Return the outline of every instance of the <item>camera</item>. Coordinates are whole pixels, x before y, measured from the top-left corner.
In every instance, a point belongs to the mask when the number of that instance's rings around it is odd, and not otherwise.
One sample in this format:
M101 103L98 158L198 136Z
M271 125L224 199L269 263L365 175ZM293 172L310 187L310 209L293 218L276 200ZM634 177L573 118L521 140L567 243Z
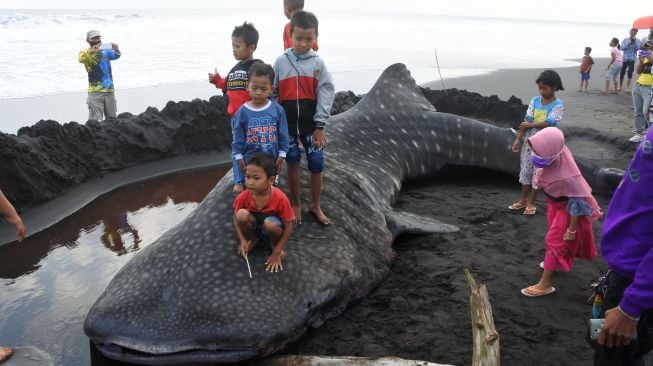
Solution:
M649 50L639 50L638 53L638 57L650 57L651 55L651 51Z

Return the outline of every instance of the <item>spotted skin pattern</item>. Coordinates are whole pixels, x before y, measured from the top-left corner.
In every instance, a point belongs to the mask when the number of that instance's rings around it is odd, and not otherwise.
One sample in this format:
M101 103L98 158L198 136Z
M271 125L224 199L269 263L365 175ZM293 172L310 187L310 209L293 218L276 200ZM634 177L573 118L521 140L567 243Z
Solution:
M302 335L308 327L318 327L327 319L338 315L353 301L369 294L387 275L395 255L391 243L398 233L389 231L386 217L404 182L433 176L447 164L484 167L517 175L520 161L510 149L515 136L513 131L458 116L436 112L420 91L404 65L396 64L386 69L370 92L352 109L329 119L327 155L321 206L334 222L326 228L308 219L294 226L281 273L266 273L264 263L269 253L269 248L256 248L249 257L253 278L249 278L246 263L235 253L238 243L232 221L231 172L223 178L186 220L164 233L157 242L140 251L122 268L90 310L83 328L102 353L111 358L141 364L163 365L180 364L221 364L260 358L279 351ZM310 198L308 187L302 186L301 197ZM281 187L289 187L282 178ZM304 165L301 174L308 175Z

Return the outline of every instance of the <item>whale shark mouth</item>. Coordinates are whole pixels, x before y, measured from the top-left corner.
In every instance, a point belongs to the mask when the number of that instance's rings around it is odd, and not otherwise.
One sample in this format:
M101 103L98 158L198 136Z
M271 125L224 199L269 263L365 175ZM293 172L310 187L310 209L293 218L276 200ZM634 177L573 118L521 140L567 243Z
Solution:
M145 365L191 365L224 364L237 363L246 360L251 360L260 355L260 351L252 349L222 349L210 350L204 349L188 350L174 353L158 354L152 354L131 349L115 344L104 344L93 341L92 345L106 357L117 361Z

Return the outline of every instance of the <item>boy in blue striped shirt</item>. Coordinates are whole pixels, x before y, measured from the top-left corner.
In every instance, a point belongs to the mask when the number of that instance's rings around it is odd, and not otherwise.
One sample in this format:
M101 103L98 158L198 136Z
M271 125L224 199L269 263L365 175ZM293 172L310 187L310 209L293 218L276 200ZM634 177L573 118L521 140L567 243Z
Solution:
M232 155L238 164L238 171L234 170L234 178L244 175L246 164L255 152L261 152L269 155L274 159L278 172L285 159L289 146L289 138L287 121L284 109L278 104L267 99L271 93L275 73L270 65L259 62L254 62L248 72L248 84L247 89L250 95L251 100L242 105L231 120L233 134L232 147Z

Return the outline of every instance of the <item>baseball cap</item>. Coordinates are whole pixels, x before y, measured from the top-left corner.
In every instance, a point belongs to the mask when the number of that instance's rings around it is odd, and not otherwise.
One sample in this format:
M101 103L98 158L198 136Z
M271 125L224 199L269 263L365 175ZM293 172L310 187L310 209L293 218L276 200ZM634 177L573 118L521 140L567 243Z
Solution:
M98 37L101 36L100 31L96 30L89 30L86 34L86 39L89 40L94 37Z
M650 41L646 41L643 45L642 47L644 47L653 48L653 42L649 40Z

